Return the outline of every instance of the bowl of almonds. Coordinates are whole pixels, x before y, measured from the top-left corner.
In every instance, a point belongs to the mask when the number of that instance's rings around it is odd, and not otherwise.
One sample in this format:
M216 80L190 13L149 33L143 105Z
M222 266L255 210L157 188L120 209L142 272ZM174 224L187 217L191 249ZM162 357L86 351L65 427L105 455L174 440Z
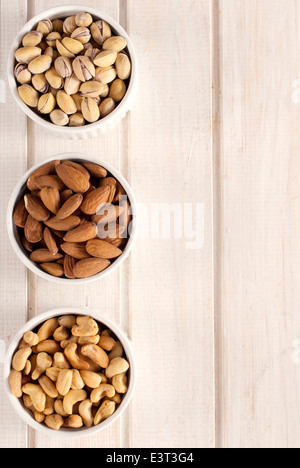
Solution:
M10 342L6 355L4 367L4 381L9 400L22 419L33 428L48 435L56 435L58 430L60 436L73 438L95 434L115 422L127 408L133 396L136 378L136 366L131 344L125 333L115 324L97 313L79 309L71 308L56 310L44 313L30 320L16 335Z
M64 6L48 10L31 19L19 33L13 44L9 55L8 70L9 84L14 97L20 107L32 120L46 128L66 138L76 139L94 137L114 127L127 113L132 108L137 86L137 64L135 51L131 40L123 28L109 16L92 8L82 8L78 6Z
M9 201L7 220L9 236L13 247L20 260L33 272L43 278L60 284L87 283L102 278L119 267L129 255L136 237L136 202L132 191L127 181L113 168L103 162L84 155L71 153L60 155L37 165L27 172L17 185Z

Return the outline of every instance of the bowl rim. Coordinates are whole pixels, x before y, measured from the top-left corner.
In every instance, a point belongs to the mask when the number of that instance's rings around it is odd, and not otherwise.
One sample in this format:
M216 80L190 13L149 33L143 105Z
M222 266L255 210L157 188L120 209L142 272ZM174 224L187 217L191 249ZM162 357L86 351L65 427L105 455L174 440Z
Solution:
M109 127L112 122L117 119L121 120L125 111L126 114L130 109L132 101L135 97L138 78L138 71L137 58L134 46L131 39L123 27L113 18L101 10L86 6L78 5L63 5L46 10L31 18L23 27L14 39L8 56L7 69L8 81L11 92L15 100L19 106L28 117L48 130L53 131L61 135L76 136L83 136L88 132L105 127ZM19 46L21 40L26 33L32 30L35 25L44 18L55 19L58 14L63 16L76 12L85 11L107 22L116 31L127 40L127 46L131 60L132 66L131 76L129 86L123 99L114 110L112 113L94 123L88 124L82 127L78 127L58 126L44 119L36 113L21 100L17 90L18 88L14 74L14 69L13 65L15 58L15 52Z
M7 215L7 228L10 241L15 252L24 265L31 271L42 278L57 284L63 284L72 286L77 285L88 284L103 278L120 267L123 262L127 259L132 249L137 237L138 220L136 199L132 190L129 184L119 171L99 158L93 157L85 154L74 152L69 153L64 153L53 156L45 160L40 162L27 171L21 178L15 187L8 202ZM44 165L55 160L69 160L91 162L99 165L103 167L117 179L123 187L128 197L131 206L132 214L131 229L130 236L124 251L108 268L96 275L89 278L77 279L57 278L43 271L33 262L29 258L19 244L16 239L14 231L15 226L13 220L13 216L14 208L28 179L31 174Z
M79 438L93 435L105 429L121 417L131 402L136 387L137 375L137 368L136 361L131 342L124 331L114 322L102 315L99 311L86 308L68 307L70 308L61 308L52 310L39 314L24 324L20 330L14 335L9 344L6 353L3 368L4 387L9 400L12 406L21 419L32 428L47 435L66 438ZM110 329L118 338L122 345L128 361L130 365L130 373L128 391L125 395L120 405L112 416L97 426L90 428L85 427L78 429L62 428L58 431L49 428L43 424L37 422L26 408L22 404L19 398L12 395L9 384L8 379L11 368L11 363L13 355L17 347L25 332L34 329L48 319L70 314L75 315L90 316Z

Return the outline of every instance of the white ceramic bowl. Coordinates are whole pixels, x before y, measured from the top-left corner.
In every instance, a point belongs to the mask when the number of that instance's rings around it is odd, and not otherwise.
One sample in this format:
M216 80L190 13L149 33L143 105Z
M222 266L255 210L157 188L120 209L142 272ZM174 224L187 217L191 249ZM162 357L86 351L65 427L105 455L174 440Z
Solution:
M83 154L75 153L67 153L52 157L38 164L32 168L24 175L15 188L8 203L7 220L7 227L10 240L16 254L26 267L42 278L60 284L73 285L86 284L101 279L119 267L127 258L133 246L137 233L137 220L136 201L131 188L123 176L115 169L103 161ZM14 208L17 202L23 196L27 189L26 183L29 177L35 170L53 160L71 160L79 162L89 162L97 164L105 168L123 187L127 195L132 211L132 221L130 227L130 236L126 246L121 256L114 261L108 268L99 274L89 278L81 279L74 279L58 278L46 273L38 267L38 265L31 261L28 255L25 251L23 247L19 236L18 229L15 225L13 219Z
M10 88L15 99L20 108L36 123L64 138L77 139L85 139L98 136L105 133L115 127L126 115L128 111L132 108L136 94L138 82L138 74L136 54L134 47L130 38L124 29L112 18L103 12L86 6L74 5L68 5L66 6L59 6L43 12L31 19L18 34L13 43L9 54L8 65L8 80ZM25 104L20 98L18 94L16 81L14 76L15 52L20 46L21 41L25 34L34 29L39 22L44 19L52 19L68 17L78 13L80 11L84 11L88 12L96 19L102 19L109 23L114 33L126 38L128 44L127 48L129 53L132 64L132 72L128 89L124 98L121 102L111 114L95 123L76 128L64 127L57 126L41 117Z
M21 417L23 421L34 429L48 435L69 438L82 437L96 434L115 422L124 412L128 406L133 396L136 382L136 364L131 344L125 333L115 324L95 311L73 308L64 308L47 312L39 315L26 323L12 339L9 345L4 361L4 377L5 389L9 400L16 412ZM122 344L127 359L130 365L128 377L128 391L125 395L122 402L119 407L113 415L99 425L91 428L84 427L79 429L62 428L57 432L40 423L36 422L29 410L24 407L21 400L13 396L10 390L8 379L11 367L11 363L13 356L17 349L19 343L25 332L33 330L47 320L54 317L59 317L70 314L81 315L85 316L88 315L92 317L97 321L103 324L105 328L110 329Z

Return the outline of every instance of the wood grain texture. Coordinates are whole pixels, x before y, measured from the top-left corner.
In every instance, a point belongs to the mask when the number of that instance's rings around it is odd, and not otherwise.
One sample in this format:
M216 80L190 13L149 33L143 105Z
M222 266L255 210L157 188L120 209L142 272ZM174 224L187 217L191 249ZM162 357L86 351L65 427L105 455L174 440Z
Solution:
M300 446L299 417L299 390L300 368L292 362L292 343L299 335L299 276L300 258L298 245L300 229L299 206L299 106L292 102L292 84L299 76L299 6L297 1L255 1L240 0L220 2L219 34L220 40L220 77L221 93L219 134L221 147L219 179L221 185L222 273L221 295L222 299L222 328L220 335L222 355L222 375L221 379L222 403L219 428L219 442L223 447L296 448Z

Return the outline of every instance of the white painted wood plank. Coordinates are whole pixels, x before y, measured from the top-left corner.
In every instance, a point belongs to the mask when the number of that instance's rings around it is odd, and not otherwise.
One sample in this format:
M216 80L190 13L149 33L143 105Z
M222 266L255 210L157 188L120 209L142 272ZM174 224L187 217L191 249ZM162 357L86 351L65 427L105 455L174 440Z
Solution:
M145 240L140 237L132 255L130 291L131 334L137 354L139 378L128 435L131 447L214 447L214 334L212 220L211 110L210 67L210 17L209 2L172 0L161 3L158 9L156 1L138 2L128 2L128 28L137 48L140 70L140 86L137 104L130 120L129 144L131 157L131 180L139 202L143 204L143 213L155 203L177 204L192 204L194 228L196 203L203 203L205 208L205 244L200 250L188 250L185 238L175 239L173 233L169 239L154 238L149 235L151 224L148 229L141 221L140 232L150 236Z
M32 315L64 305L82 306L97 310L120 324L120 295L119 272L115 272L105 279L86 286L62 287L44 281L30 274L30 299ZM31 122L29 136L29 149L30 161L32 165L49 157L66 152L79 152L102 158L118 169L120 162L120 127L116 127L114 131L98 138L85 141L72 141L55 137ZM31 445L37 448L42 447L120 447L121 435L121 425L120 421L97 436L67 442L57 437L49 438L31 431ZM72 4L87 5L102 10L118 20L119 16L119 1L97 0L76 2L68 0L63 4ZM57 5L56 0L46 1L37 1L29 0L31 16Z
M293 82L299 78L299 27L300 15L297 0L230 1L220 2L221 72L221 170L220 174L222 197L223 280L221 289L223 321L220 332L223 371L221 387L222 395L220 442L224 447L295 448L300 446L299 399L300 367L292 362L292 342L299 337L299 278L300 256L298 247L300 231L299 202L299 187L300 171L298 151L299 141L300 107L292 102Z
M1 41L0 60L1 98L0 108L1 154L0 162L1 186L0 211L1 215L0 238L1 249L0 270L1 323L1 331L0 338L8 343L10 339L26 321L27 300L26 293L27 289L25 269L15 255L8 239L6 224L6 211L11 192L26 168L27 151L26 140L26 118L20 112L9 91L6 72L8 55L13 40L26 19L27 11L27 3L21 0L11 2L7 0L2 0L0 4ZM0 418L1 422L0 435L0 448L20 447L26 448L26 428L7 401L2 379L1 377L0 386L1 399L0 406Z

